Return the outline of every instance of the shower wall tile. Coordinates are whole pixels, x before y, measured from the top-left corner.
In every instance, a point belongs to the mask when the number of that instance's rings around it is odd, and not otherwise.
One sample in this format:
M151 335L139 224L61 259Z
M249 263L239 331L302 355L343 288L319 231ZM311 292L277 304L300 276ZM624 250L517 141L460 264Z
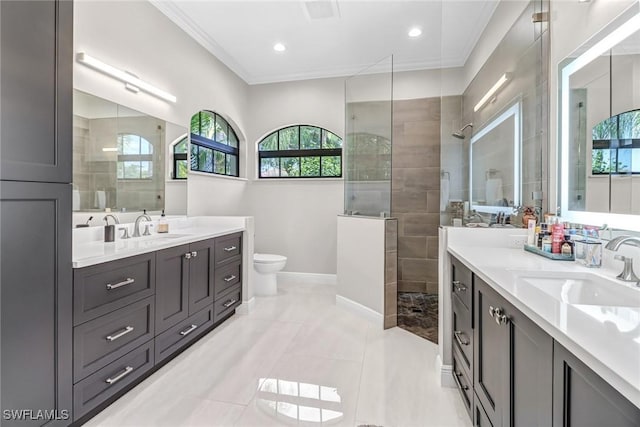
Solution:
M384 297L384 329L393 327L397 325L397 304L398 282L398 220L394 218L385 219L385 274Z

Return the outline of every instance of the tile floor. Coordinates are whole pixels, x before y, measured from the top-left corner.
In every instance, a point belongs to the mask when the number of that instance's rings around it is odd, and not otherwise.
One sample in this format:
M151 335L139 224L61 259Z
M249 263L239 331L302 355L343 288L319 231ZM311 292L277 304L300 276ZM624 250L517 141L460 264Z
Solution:
M363 424L388 427L471 426L457 390L438 386L434 365L438 348L434 344L397 327L383 332L367 321L335 305L335 288L331 286L309 285L281 285L278 297L256 298L255 308L247 316L237 314L154 374L87 423L86 426L294 426L358 426Z

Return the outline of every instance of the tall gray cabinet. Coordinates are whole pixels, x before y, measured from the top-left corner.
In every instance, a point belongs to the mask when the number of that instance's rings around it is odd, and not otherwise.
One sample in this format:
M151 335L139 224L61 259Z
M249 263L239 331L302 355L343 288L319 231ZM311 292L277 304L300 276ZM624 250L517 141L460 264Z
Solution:
M0 248L0 390L2 425L39 426L69 425L72 414L72 336L71 202L72 150L72 35L73 3L67 0L21 1L4 1L0 1Z

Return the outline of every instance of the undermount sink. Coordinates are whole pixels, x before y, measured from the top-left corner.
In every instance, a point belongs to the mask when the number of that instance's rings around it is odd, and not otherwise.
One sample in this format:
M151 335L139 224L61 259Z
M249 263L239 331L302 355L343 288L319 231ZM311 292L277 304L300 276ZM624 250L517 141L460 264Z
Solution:
M561 302L574 305L586 305L632 307L640 307L640 289L631 284L608 279L589 272L549 272L517 270L511 270L519 284L529 285L551 296Z

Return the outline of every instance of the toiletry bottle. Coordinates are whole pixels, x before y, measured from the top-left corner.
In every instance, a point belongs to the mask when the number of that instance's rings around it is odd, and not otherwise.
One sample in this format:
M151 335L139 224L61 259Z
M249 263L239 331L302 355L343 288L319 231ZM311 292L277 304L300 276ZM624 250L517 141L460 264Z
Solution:
M169 225L167 220L163 208L158 224L157 232L160 233L168 233L169 231Z
M552 240L550 235L546 234L543 238L542 243L542 250L543 252L552 253Z
M528 222L527 245L532 246L534 245L535 238L536 220L532 218L528 220Z
M554 223L551 228L552 236L552 253L556 254L560 254L562 245L564 241L564 228L563 224L559 223Z

